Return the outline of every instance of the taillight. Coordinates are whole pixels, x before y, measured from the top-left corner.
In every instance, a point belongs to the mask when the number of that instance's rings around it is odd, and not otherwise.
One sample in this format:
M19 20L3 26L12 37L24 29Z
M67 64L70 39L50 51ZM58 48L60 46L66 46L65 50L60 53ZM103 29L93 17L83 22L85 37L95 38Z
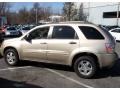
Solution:
M113 53L114 51L115 45L114 45L110 43L106 43L105 45L107 53Z
M2 32L5 32L5 29L2 29Z

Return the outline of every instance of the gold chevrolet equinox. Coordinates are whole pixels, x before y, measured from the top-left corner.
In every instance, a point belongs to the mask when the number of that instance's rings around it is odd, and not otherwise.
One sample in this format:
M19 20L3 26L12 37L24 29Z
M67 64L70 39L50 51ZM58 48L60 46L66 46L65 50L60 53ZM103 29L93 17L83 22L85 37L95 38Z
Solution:
M18 38L6 40L2 43L1 48L1 54L3 55L5 60L8 65L17 65L20 60L28 60L44 62L49 63L62 64L66 65L73 66L74 70L77 74L79 76L83 78L90 78L94 76L98 70L98 68L109 67L113 66L115 62L118 58L117 54L115 52L115 41L113 37L106 31L93 24L84 22L61 22L61 23L41 25L34 28L29 31L22 36Z

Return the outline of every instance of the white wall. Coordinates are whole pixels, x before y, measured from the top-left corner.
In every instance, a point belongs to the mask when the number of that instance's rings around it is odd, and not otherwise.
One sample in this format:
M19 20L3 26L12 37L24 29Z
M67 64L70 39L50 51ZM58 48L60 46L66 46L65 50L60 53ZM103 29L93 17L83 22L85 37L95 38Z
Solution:
M84 12L89 16L87 17L88 21L89 21L96 24L109 25L116 25L117 21L117 18L103 18L103 12L108 12L117 11L118 7L118 3L114 2L113 3L111 2L106 3L108 2L87 2L82 4L84 4ZM82 3L76 3L78 8L80 7L78 6ZM119 20L119 26L120 24L120 18Z

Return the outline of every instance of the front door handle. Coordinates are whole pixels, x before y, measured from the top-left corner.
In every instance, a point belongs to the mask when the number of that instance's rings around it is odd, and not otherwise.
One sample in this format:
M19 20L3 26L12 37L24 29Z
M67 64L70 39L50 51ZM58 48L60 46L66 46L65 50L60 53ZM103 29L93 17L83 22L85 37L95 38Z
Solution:
M69 44L76 44L76 42L69 42Z
M45 42L41 42L43 43L39 43L42 44L48 44Z

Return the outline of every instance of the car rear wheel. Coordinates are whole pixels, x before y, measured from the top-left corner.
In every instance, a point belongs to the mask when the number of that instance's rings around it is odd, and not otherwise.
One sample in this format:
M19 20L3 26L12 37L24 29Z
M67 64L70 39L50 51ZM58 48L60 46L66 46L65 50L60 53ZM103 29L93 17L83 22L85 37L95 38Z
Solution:
M78 76L84 78L91 78L95 75L97 68L95 61L94 63L94 58L93 58L89 56L81 56L83 57L79 57L75 62L74 65L74 69Z
M18 55L16 51L17 50L11 49L9 49L5 51L4 56L5 60L8 65L13 66L17 65L19 60Z

